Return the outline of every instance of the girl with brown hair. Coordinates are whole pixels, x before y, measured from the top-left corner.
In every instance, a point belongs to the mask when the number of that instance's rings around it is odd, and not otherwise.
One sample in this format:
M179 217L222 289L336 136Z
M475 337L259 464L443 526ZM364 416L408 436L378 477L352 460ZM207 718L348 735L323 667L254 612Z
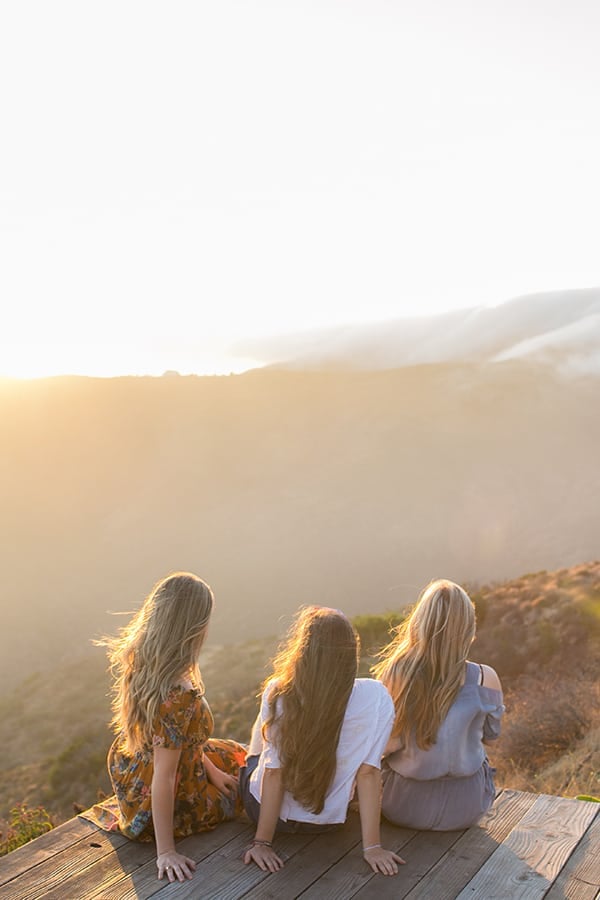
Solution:
M462 587L448 580L436 580L427 585L409 616L396 630L391 642L382 652L373 673L388 689L394 702L395 719L383 766L382 810L385 817L395 824L423 830L452 830L465 828L475 823L491 805L495 799L494 771L489 765L484 744L498 737L504 708L500 681L493 668L466 660L476 632L475 607Z
M166 875L170 882L191 878L196 865L192 859L176 851L174 839L210 829L242 812L238 791L238 771L245 758L245 748L235 741L210 739L214 721L206 699L198 661L214 603L212 589L193 573L175 572L157 583L133 618L117 637L97 642L107 647L113 678L113 727L117 735L108 753L108 768L115 795L84 814L107 831L119 830L131 839L156 840L158 878Z
M337 610L312 605L299 611L287 639L273 663L273 674L264 684L259 715L254 727L246 766L240 772L240 785L246 813L257 825L255 837L244 856L245 863L255 862L264 871L277 871L284 863L273 848L275 831L326 831L343 824L356 785L360 815L364 858L374 871L393 876L403 859L380 845L381 757L393 724L393 704L385 687L371 678L357 679L359 638L345 615Z

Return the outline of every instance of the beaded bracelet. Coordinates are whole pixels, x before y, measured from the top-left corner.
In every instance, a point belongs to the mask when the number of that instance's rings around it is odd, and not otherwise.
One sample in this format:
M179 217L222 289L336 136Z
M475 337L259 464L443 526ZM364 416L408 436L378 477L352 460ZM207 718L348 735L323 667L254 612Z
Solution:
M272 847L272 841L264 840L259 840L255 839L251 841L252 845L263 845L265 846Z
M363 847L363 853L364 853L370 850L378 848L381 848L381 844L377 844L366 847Z

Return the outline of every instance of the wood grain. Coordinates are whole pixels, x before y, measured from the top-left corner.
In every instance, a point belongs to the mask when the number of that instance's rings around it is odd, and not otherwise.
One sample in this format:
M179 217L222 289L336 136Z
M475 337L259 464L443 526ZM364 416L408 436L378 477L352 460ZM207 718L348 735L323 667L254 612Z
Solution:
M574 900L592 900L600 895L600 804L596 804L598 810L589 829L585 833L547 895L546 900L563 900L567 898Z
M342 831L321 835L278 835L276 846L286 863L282 871L272 874L243 863L242 855L255 829L243 821L226 823L211 832L194 835L178 843L178 848L198 862L193 880L172 885L157 878L153 844L132 843L121 835L105 833L83 819L74 819L0 860L0 895L3 900L164 900L197 900L200 896L216 900L323 900L384 900L389 897L398 900L539 900L592 900L600 895L600 806L589 802L504 790L480 825L460 832L417 832L382 823L382 843L407 859L397 876L374 875L362 858L359 817L352 811Z
M540 795L528 812L458 896L459 900L476 897L484 897L488 900L536 900L543 897L557 877L596 814L591 805L577 800Z
M452 897L458 895L476 873L523 817L535 801L536 795L506 790L499 795L491 809L478 825L468 829L430 869L419 882L407 895L407 900L417 900L422 896L441 897Z

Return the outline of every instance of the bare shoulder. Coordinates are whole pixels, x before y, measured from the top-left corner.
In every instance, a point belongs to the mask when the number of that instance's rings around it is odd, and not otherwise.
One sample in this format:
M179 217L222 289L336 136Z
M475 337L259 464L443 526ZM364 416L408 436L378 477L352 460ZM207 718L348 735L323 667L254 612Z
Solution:
M502 691L502 688L500 680L495 670L486 664L482 665L483 677L482 685L488 688Z

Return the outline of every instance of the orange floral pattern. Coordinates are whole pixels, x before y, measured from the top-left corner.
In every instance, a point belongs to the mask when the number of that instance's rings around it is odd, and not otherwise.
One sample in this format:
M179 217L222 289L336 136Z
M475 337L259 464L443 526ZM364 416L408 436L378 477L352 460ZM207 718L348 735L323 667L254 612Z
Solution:
M232 740L210 739L214 724L210 706L198 690L174 687L160 707L154 729L153 744L129 756L122 751L122 737L118 736L110 747L107 763L115 795L82 813L85 817L107 831L119 830L132 839L149 840L153 837L151 802L151 788L153 773L153 747L180 748L174 811L174 837L183 837L193 833L212 829L221 822L234 818L244 810L239 795L231 799L221 793L208 779L204 762L204 754L220 769L236 776L247 758L244 746Z

